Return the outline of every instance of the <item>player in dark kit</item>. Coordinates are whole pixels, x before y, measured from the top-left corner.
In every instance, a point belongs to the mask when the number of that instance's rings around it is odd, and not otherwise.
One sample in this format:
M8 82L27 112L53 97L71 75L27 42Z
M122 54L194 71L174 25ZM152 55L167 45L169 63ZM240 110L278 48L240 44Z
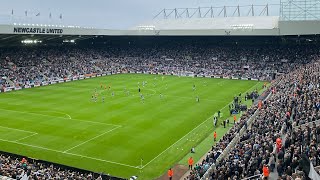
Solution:
M140 87L139 87L138 91L140 94L141 90Z

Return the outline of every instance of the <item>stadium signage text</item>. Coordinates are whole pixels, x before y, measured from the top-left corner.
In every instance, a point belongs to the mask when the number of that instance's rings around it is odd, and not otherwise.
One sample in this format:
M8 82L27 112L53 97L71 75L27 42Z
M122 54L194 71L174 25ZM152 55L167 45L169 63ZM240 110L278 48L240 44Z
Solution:
M32 34L61 34L63 33L63 29L44 28L38 28L22 27L14 27L13 32L13 33L17 33Z

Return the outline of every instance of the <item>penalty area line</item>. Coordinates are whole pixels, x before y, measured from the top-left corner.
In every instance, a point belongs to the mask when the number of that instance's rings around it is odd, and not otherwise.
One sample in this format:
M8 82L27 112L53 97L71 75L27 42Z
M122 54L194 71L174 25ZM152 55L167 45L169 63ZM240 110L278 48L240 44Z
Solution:
M110 124L101 122L91 121L78 119L72 118L71 119L66 117L62 117L49 115L36 113L32 112L20 111L12 110L0 108L0 112L1 110L4 111L19 113L24 114L35 115L45 117L50 117L60 119L67 119L73 121L88 122L86 123L98 124L103 125L112 126L123 127L120 125L114 124Z
M0 128L5 128L6 129L18 131L23 132L30 133L33 134L37 132L35 132L24 130L13 128L6 127L4 126L0 126Z
M28 144L19 142L13 141L2 139L0 139L0 141L16 144L25 146L35 148L44 150L54 152L68 155L73 156L79 157L87 159L95 160L97 161L109 163L132 168L137 169L141 169L136 166L134 166L126 164L116 162L102 159L88 156L72 153L60 151L61 150L56 150L39 146L33 145Z
M85 141L79 144L68 149L62 152L66 153L71 150L76 148L93 140L98 138L116 129L120 128L120 126L116 126L116 127L111 129L111 130L105 132L92 138Z
M15 140L16 142L19 141L26 139L33 136L38 135L38 133L33 133L35 134L32 134L28 136L26 136L22 138Z

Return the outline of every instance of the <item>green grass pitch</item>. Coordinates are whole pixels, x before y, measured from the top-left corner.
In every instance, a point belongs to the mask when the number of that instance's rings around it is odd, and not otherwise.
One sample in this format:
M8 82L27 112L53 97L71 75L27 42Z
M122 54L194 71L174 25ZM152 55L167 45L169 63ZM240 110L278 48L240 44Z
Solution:
M0 150L85 169L127 178L133 175L138 175L142 179L150 179L160 176L170 167L184 158L189 152L191 147L199 144L207 139L207 144L201 148L207 150L213 143L208 140L214 130L212 123L212 115L221 109L225 119L228 115L228 105L232 100L234 95L262 87L263 82L254 81L199 78L136 74L120 74L35 88L0 94ZM90 98L96 89L98 96L98 102L93 102ZM144 97L144 102L137 91L139 83ZM111 86L111 90L100 88L100 84ZM196 102L196 96L200 97L200 102ZM148 82L143 88L142 81ZM106 102L101 102L104 95ZM191 88L196 85L196 91Z

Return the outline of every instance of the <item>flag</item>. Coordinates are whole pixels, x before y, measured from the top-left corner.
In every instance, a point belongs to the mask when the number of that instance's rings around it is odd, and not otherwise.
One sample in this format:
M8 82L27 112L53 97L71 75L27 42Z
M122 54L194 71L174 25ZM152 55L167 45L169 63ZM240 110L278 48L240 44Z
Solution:
M36 15L36 16L40 16L40 12L39 11Z
M299 163L299 166L302 167L303 171L306 175L308 175L309 178L313 180L319 180L320 178L320 176L315 170L312 163L306 155L302 155L302 158Z
M59 18L62 19L62 14L60 14Z
M50 12L49 16L50 20L52 18L52 14Z
M25 16L29 15L28 14L27 9L25 12Z
M12 8L11 15L15 14L14 13L13 9Z

